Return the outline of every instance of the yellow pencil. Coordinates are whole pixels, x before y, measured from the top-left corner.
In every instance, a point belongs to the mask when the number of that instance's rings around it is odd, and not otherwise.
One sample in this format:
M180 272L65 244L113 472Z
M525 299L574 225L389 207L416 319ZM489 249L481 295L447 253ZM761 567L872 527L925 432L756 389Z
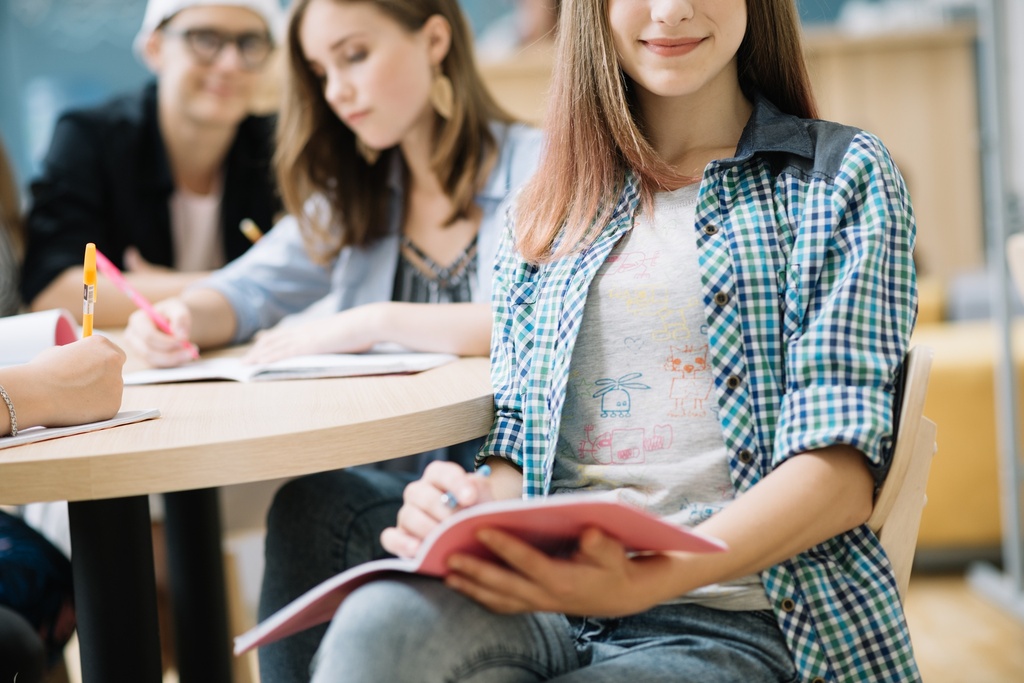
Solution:
M96 263L96 248L94 243L88 243L86 247L83 274L84 291L83 300L83 327L82 334L83 338L91 336L93 329L94 306L96 299L97 272Z
M263 235L263 232L252 219L245 218L240 222L239 229L254 245Z

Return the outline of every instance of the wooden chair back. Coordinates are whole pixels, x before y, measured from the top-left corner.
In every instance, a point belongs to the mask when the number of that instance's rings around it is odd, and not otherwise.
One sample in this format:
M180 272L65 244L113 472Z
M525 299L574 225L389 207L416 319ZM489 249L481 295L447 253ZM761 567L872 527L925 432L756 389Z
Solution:
M878 493L868 525L877 535L891 562L896 578L901 599L905 598L915 551L920 522L926 500L925 490L932 460L936 447L936 424L922 415L933 356L931 348L916 345L909 351L904 365L903 379L892 464L886 479Z

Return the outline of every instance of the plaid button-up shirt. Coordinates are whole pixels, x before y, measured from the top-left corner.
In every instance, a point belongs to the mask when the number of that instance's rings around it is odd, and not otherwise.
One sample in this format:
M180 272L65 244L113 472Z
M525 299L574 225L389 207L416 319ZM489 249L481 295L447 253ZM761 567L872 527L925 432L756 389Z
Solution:
M733 158L712 162L703 174L691 238L696 241L709 335L709 356L732 479L737 492L745 491L790 457L838 443L862 450L878 482L886 475L891 456L895 388L916 316L916 282L912 254L916 228L905 186L886 149L874 136L848 127L786 115L759 99ZM525 263L513 250L510 225L499 250L493 299L492 372L497 417L479 458L507 457L523 470L525 497L548 493L570 361L590 283L618 239L633 227L639 206L638 184L628 173L612 216L590 247L541 266ZM891 567L876 536L862 525L761 573L762 581L803 681L913 681L920 680Z

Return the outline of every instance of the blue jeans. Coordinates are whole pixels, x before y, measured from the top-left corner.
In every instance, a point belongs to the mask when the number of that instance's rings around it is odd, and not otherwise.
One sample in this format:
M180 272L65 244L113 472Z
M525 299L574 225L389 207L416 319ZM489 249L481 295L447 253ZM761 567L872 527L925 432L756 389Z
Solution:
M469 468L482 440L476 440L396 461L312 475L293 480L278 490L268 514L264 572L258 611L261 621L321 582L355 565L388 556L378 541L383 529L395 523L404 488L432 459L451 459ZM310 678L310 663L327 628L327 624L299 633L258 649L261 680L270 683L307 683Z
M448 588L439 580L415 576L383 578L360 587L344 601L335 616L317 654L313 683L361 682L416 683L532 683L545 680L561 683L678 683L682 681L706 683L787 683L799 680L782 634L769 611L730 612L693 605L665 605L631 617L612 619L572 618L557 614L498 615Z

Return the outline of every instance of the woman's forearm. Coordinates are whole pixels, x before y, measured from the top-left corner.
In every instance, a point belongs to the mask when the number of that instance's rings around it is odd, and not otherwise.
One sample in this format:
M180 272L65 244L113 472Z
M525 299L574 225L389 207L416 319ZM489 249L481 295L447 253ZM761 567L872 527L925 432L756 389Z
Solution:
M81 324L83 288L82 267L72 267L62 273L32 300L30 308L34 311L62 308L68 309ZM180 272L167 270L158 272L125 273L125 277L132 287L149 301L154 302L179 295L184 289L209 274L205 272ZM128 297L104 277L100 276L97 283L98 287L94 319L95 326L102 328L118 328L126 326L129 315L138 308Z
M674 557L671 582L676 596L702 586L734 579L771 567L831 538L866 522L872 509L874 484L863 454L848 446L835 446L792 457L724 509L699 526L698 530L725 541L730 549L725 553L682 555Z
M486 464L491 468L490 481L490 491L495 499L510 499L522 497L523 483L522 471L509 460L502 457L493 456L486 459Z
M465 356L488 356L490 350L491 310L488 304L421 304L397 302L387 302L379 304L370 304L374 309L373 342L390 341L414 350L449 353Z
M237 319L234 309L228 299L216 290L201 287L184 292L180 298L187 306L191 319L190 340L201 348L215 348L227 345L232 341L237 327Z

